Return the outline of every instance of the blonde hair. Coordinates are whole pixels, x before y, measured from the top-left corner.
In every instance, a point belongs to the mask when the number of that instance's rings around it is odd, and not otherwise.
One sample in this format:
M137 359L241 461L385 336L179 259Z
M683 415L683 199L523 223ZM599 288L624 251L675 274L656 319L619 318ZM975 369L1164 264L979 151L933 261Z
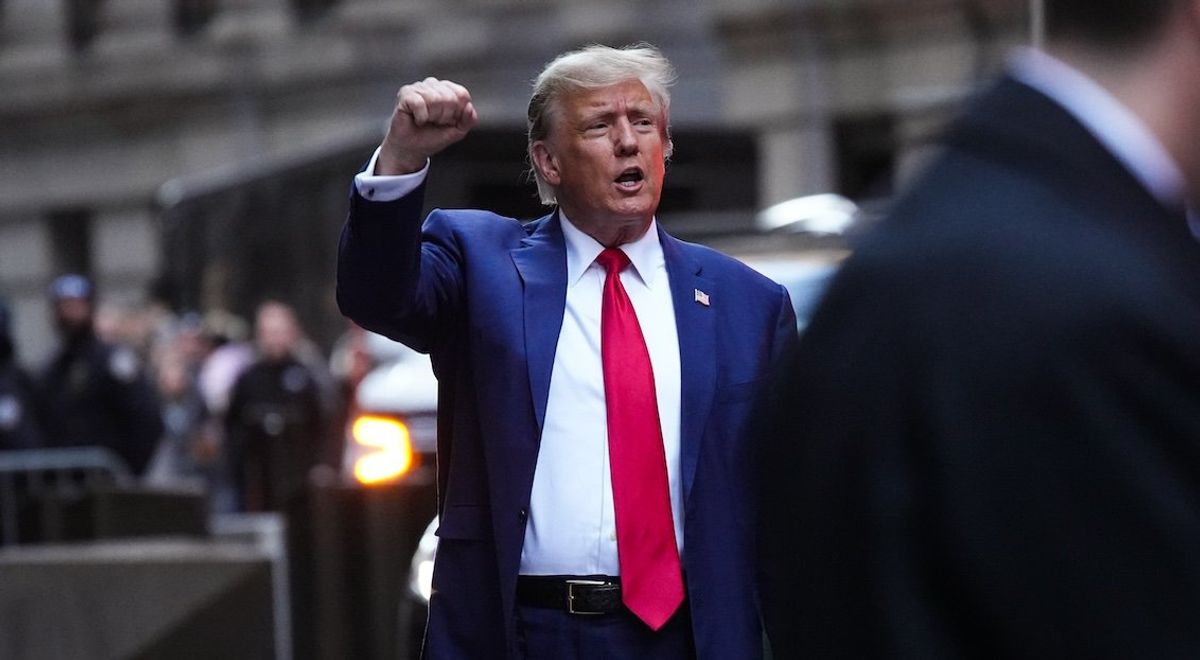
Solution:
M666 157L670 156L673 148L669 133L670 87L677 77L673 66L657 48L645 43L640 43L620 48L598 45L592 45L562 54L549 63L535 80L527 111L528 142L527 147L531 163L533 144L548 137L553 116L557 110L560 99L573 92L608 87L635 79L644 84L662 115ZM550 205L556 203L555 189L545 181L536 167L531 167L542 203Z

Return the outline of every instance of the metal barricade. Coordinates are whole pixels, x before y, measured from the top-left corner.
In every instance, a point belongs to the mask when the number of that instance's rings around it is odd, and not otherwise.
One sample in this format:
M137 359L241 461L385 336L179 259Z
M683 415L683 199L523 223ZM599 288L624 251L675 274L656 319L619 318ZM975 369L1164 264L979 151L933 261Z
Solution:
M128 467L116 453L104 447L74 447L0 452L0 546L13 545L22 542L21 515L23 508L34 506L42 499L49 496L83 492L101 486L123 486L133 483L134 479Z

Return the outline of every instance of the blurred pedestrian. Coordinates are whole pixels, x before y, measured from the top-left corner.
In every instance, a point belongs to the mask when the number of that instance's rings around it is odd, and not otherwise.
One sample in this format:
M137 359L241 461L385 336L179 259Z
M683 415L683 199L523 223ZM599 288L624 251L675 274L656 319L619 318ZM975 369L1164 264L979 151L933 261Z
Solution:
M84 276L72 274L56 278L50 288L50 296L61 345L48 364L38 384L39 415L46 435L46 445L54 447L81 446L99 446L113 450L136 475L142 472L153 453L162 430L158 398L145 373L137 353L128 346L101 341L94 332L95 289L93 283Z
M155 381L161 400L164 431L146 476L150 483L166 486L197 485L211 492L216 471L213 464L219 456L212 451L204 435L208 414L197 385L193 360L197 360L194 332L190 320L185 317L177 326L175 336L166 340L166 345L156 350Z
M12 337L12 314L6 303L0 298L0 450L29 449L39 447L42 441L34 406L34 382L16 361L15 349Z
M211 311L204 316L205 331L211 344L211 348L201 361L197 377L198 385L210 412L222 418L227 410L232 389L238 378L255 360L256 352L252 341L248 339L249 330L246 321L225 311Z
M244 509L253 511L283 510L289 501L302 494L309 470L315 466L326 438L326 430L317 382L310 370L299 361L295 353L301 337L301 332L293 310L285 304L272 301L261 304L257 312L255 326L257 358L238 378L232 391L226 416L227 439Z
M226 415L226 444L244 511L277 511L285 514L294 635L293 644L299 659L313 657L313 554L311 510L309 506L308 474L316 465L329 438L318 383L313 373L297 356L304 336L291 306L270 300L259 305L254 325L257 359L239 376L232 390Z
M198 454L207 464L206 469L210 478L210 507L214 513L231 513L242 509L237 489L227 434L226 418L233 387L243 372L254 362L256 354L253 342L247 340L248 325L243 319L223 310L214 310L205 314L203 319L204 333L210 348L199 363L196 382L208 415L198 448Z
M359 386L368 373L378 364L368 347L368 332L347 320L347 329L337 340L332 348L329 362L331 375L336 385L336 402L330 427L332 433L340 435L357 413L356 398ZM333 452L328 463L332 466L340 465L344 448L339 444L333 448Z
M1200 201L1200 0L1046 0L1048 50L1024 52L949 132L943 153L845 264L805 334L774 404L761 466L763 602L771 642L780 660L799 658L1200 658L1200 287L1200 245L1189 228L1188 212Z

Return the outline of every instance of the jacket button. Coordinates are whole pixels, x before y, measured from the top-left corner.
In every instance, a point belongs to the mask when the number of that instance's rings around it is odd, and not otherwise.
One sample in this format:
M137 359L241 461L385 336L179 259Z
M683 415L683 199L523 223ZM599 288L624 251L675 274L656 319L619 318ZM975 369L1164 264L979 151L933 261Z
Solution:
M524 523L528 517L528 513L527 509L523 508L518 512L518 518L520 522Z

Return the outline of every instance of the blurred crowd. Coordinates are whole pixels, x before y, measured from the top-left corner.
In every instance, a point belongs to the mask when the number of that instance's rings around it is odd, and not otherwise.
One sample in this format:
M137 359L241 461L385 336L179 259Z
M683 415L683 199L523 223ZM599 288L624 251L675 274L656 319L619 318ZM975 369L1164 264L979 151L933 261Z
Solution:
M271 300L260 303L251 322L226 312L176 314L156 304L133 308L102 303L91 280L81 275L63 275L50 284L49 292L59 343L52 356L37 369L24 370L15 359L12 312L0 299L0 451L85 446L107 447L146 485L173 488L200 488L207 492L213 512L284 510L301 495L310 472L322 464L336 469L340 461L340 431L355 382L365 371L363 357L345 349L334 369L303 329L290 305Z

